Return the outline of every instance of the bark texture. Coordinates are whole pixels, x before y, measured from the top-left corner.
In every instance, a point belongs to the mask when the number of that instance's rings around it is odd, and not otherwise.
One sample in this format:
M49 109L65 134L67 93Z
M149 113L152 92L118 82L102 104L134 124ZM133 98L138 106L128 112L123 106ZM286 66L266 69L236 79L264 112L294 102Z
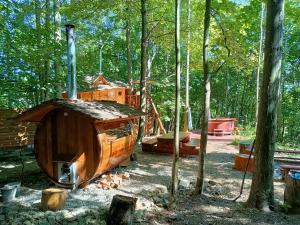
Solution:
M193 119L188 115L191 115L190 109L189 98L189 89L190 71L190 29L191 15L190 4L190 0L188 0L187 3L188 24L187 43L187 47L186 66L186 78L185 97L185 107L184 122L184 126L183 131L187 132L187 131L192 127L188 126L192 124L192 121L189 120Z
M61 30L61 24L60 5L60 0L54 0L53 3L53 8L54 18L53 16L54 22L54 72L56 84L55 87L56 96L60 98L62 97L61 93L62 91L61 84L60 80L62 75L61 58L61 41L62 37Z
M265 41L264 62L262 86L260 92L260 103L259 108L257 129L256 133L255 156L255 163L256 171L253 176L251 189L249 198L248 199L248 206L257 208L261 210L266 210L273 209L274 203L273 171L274 167L274 155L276 136L277 112L277 108L279 96L280 77L281 71L282 47L283 6L283 0L268 0L267 5L266 35Z
M263 30L264 12L264 4L262 1L261 6L261 14L260 31L260 38L259 47L258 64L257 70L256 85L256 123L257 125L258 115L259 101L259 97L260 79L260 72L261 60L262 52L263 34Z
M175 102L175 119L174 140L174 150L173 156L172 177L171 196L175 197L174 196L178 188L178 175L179 153L179 133L180 111L180 0L176 0L175 7L176 12L175 19L175 42L176 64L176 71Z
M126 35L127 53L127 71L128 83L130 87L130 94L132 91L132 84L133 80L132 75L132 50L131 33L131 9L130 0L127 0L126 3L127 4L126 7L127 7L126 12L127 12L126 15Z
M202 117L201 136L199 156L199 165L197 178L196 189L196 193L202 194L203 191L205 162L206 149L207 145L208 125L208 121L210 114L210 95L211 91L210 84L211 77L209 73L208 56L209 36L209 32L211 12L211 0L206 0L205 16L204 21L204 27L203 50L203 63L204 81L203 108Z
M148 53L147 49L148 49L148 32L147 23L148 25L147 18L147 0L141 0L141 7L142 23L142 27L141 48L141 62L140 83L140 107L143 112L146 112L146 83L147 69ZM139 143L141 142L143 137L144 137L145 117L143 115L140 119L139 125L139 129L137 141Z

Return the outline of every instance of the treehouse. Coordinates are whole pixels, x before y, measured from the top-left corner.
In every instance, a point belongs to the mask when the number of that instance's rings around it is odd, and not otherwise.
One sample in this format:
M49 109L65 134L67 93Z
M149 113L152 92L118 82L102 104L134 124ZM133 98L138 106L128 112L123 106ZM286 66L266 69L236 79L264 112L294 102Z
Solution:
M121 104L125 104L131 107L140 108L140 97L139 93L134 90L131 90L128 85L123 83L119 81L111 82L107 81L102 74L93 76L86 76L85 81L88 85L89 91L82 91L77 93L77 98L82 100L89 101L97 101L102 100L115 101ZM147 93L146 96L145 131L145 135L148 136L155 134L155 127L160 129L160 131L164 134L166 133L165 129L163 125L156 107L149 93ZM68 94L63 92L63 98L66 99L68 98ZM147 84L153 84L153 81L146 81ZM133 84L137 84L137 82L133 82Z
M88 101L99 100L103 100L116 101L117 103L124 104L137 108L139 108L140 104L140 97L134 90L131 94L130 88L125 84L121 82L111 82L107 81L103 75L98 75L94 76L86 76L85 80L89 87L90 91L83 91L77 93L77 98ZM67 93L63 93L63 96L66 100L68 97Z
M115 167L128 158L132 154L137 134L137 120L142 115L141 111L130 107L126 105L110 101L93 101L71 100L64 100L60 99L46 102L27 111L20 115L19 119L22 121L37 122L38 124L36 133L34 138L36 159L40 167L50 179L53 182L64 187L73 187L76 185L84 186L92 179L100 175L111 168Z

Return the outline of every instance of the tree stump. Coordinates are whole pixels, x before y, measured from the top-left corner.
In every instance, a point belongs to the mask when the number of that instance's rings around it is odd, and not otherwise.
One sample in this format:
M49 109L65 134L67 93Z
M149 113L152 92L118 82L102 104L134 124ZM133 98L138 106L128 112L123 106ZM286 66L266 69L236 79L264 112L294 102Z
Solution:
M293 175L296 173L290 172L288 177L289 178L285 180L284 202L284 203L290 206L291 208L287 209L289 213L293 213L300 214L300 179L298 179ZM300 174L300 172L297 173Z
M107 225L131 225L133 221L134 213L137 200L137 198L135 198L127 196L119 195L115 195L112 200L108 215L107 221Z
M42 191L41 208L44 210L58 210L63 208L67 197L67 191L63 189L55 188L50 188Z

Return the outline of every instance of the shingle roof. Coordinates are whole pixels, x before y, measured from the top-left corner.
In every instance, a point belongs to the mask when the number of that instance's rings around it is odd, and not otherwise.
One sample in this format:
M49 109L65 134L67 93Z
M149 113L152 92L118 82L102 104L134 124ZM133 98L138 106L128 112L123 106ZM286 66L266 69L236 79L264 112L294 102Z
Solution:
M19 116L19 120L23 121L27 121L38 122L49 112L57 108L64 108L72 110L86 115L97 120L113 120L123 118L139 117L143 114L141 110L130 107L127 105L121 104L111 101L93 101L73 100L57 99L47 101L41 104L26 111Z

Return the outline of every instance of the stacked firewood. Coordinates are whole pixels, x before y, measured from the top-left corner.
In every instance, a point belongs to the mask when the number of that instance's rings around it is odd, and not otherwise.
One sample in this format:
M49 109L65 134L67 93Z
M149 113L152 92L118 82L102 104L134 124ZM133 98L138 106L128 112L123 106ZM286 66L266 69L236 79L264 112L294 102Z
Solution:
M101 189L108 190L112 188L116 188L115 189L122 185L123 180L128 180L130 176L129 173L125 172L126 173L114 174L108 174L102 175L100 180L98 181L97 186L97 187Z

